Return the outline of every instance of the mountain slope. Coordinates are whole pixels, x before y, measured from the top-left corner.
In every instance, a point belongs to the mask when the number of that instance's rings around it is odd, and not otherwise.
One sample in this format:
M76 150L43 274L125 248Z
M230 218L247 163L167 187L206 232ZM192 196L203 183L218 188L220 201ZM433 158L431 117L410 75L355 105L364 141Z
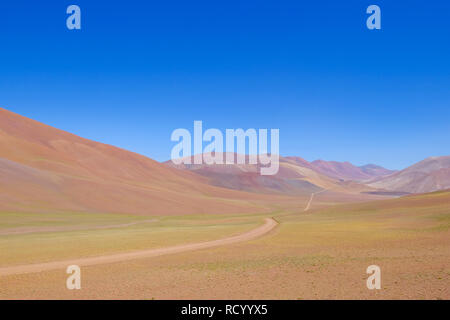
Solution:
M280 158L280 166L279 171L276 175L270 176L260 174L258 165L246 164L231 164L217 165L197 164L185 165L187 164L175 165L170 160L164 163L170 167L174 167L183 171L189 171L200 176L205 178L212 185L235 190L241 190L256 193L272 193L295 194L302 194L309 195L310 193L320 191L321 187L306 180L304 176L299 172L293 170L284 164ZM248 162L248 156L246 161Z
M51 127L0 108L0 210L27 211L31 212L47 210L63 211L67 210L151 214L211 213L224 212L263 211L262 207L257 207L248 201L257 196L209 186L205 179L189 172L181 172L143 156L119 148L85 139Z
M359 167L362 171L363 172L371 177L378 177L385 176L395 173L393 172L397 172L394 170L390 170L377 165L372 164L368 164Z
M371 164L359 167L354 165L349 162L326 161L322 160L316 160L311 163L312 168L318 172L333 178L343 180L363 181L369 179L376 177L388 175L393 173L394 171L389 170L379 166Z
M189 171L208 179L209 183L213 185L236 190L241 190L259 193L280 193L294 195L306 195L323 190L332 190L337 192L350 193L359 193L365 191L371 191L375 189L356 183L351 183L340 181L334 178L318 172L312 164L305 160L299 157L279 157L279 170L277 174L270 176L263 176L259 174L258 165L244 164L218 165L196 164L187 165L183 164L179 165L175 165L170 161L165 162L166 165L180 169L183 171Z
M413 193L422 193L435 191L450 188L450 156L443 156L439 157L431 157L417 163L401 171L395 173L391 175L373 180L368 183L370 186L391 191L397 191Z

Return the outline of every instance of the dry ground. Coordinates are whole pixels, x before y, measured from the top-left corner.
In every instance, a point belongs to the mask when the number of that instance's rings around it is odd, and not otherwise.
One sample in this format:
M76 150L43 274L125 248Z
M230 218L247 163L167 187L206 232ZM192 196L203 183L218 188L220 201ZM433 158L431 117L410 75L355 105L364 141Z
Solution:
M351 204L309 209L306 213L301 207L295 212L278 211L271 214L280 222L278 227L262 238L221 247L110 264L82 267L82 289L70 291L65 288L66 274L64 270L0 277L0 298L7 299L238 299L450 299L450 191L424 195L357 204ZM257 226L265 215L241 215L162 217L156 223L135 225L121 229L80 231L38 234L0 236L1 258L0 266L46 261L75 256L90 256L125 250L166 246L178 243L202 241L220 238L247 231ZM366 268L373 263L381 267L382 289L371 291L366 288ZM115 216L121 223L134 217ZM40 241L38 246L28 247L36 241Z

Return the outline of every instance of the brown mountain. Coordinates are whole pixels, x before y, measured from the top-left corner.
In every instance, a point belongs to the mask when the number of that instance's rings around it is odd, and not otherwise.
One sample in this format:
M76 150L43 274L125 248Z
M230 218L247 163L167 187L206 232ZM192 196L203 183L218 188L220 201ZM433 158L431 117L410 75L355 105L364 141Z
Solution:
M325 174L317 170L313 164L299 157L280 157L279 171L276 175L268 176L263 176L259 174L258 165L250 165L247 158L246 164L216 165L198 164L182 165L175 165L170 161L164 162L169 166L186 171L190 171L208 179L209 183L216 186L237 190L241 190L259 193L279 193L295 195L308 194L324 190L332 190L337 192L352 193L359 193L365 191L372 191L375 189L358 183L345 182Z
M450 188L450 156L442 156L438 157L430 157L411 166L405 169L385 177L375 179L369 182L369 185L373 187L390 191L394 191L414 193L420 193L431 192Z
M258 196L212 186L207 183L207 179L187 171L181 172L141 155L112 146L85 139L16 114L0 108L0 210L36 212L43 211L73 211L112 212L146 214L166 214L236 212L251 211L260 212L264 209L249 202Z
M376 177L380 177L390 175L397 171L395 170L390 170L377 165L372 164L369 164L358 167L363 171L361 172L363 172L372 178Z
M354 165L349 162L326 161L322 160L316 160L311 163L312 168L318 172L333 178L343 180L364 181L376 177L385 176L393 173L394 171L389 170L379 166L371 164L359 167Z

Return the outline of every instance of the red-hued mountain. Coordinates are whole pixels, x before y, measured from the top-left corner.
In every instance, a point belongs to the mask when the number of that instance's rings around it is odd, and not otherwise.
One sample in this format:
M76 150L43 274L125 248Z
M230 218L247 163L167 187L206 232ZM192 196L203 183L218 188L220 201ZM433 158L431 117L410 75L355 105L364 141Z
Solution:
M264 176L259 173L259 166L248 164L248 156L246 164L215 165L199 164L187 164L175 165L170 161L164 162L169 166L185 171L190 171L208 179L209 183L213 185L236 190L241 190L260 193L308 194L324 190L332 190L337 192L352 193L359 193L365 191L373 191L376 189L357 183L340 181L340 180L326 175L316 170L315 166L307 161L299 157L279 157L279 170L277 174L270 176ZM191 163L193 163L193 157L191 157Z
M414 193L423 193L446 189L450 188L450 156L442 156L438 157L431 157L417 163L405 169L385 177L377 178L367 183L373 187L390 191L394 191Z
M343 180L363 181L377 177L384 176L394 173L394 171L386 169L382 167L376 165L370 164L363 166L359 167L354 165L349 162L326 161L322 160L316 160L311 163L312 168L318 172L333 178Z
M356 194L383 191L423 192L449 188L449 157L431 158L402 171L385 176L390 171L374 165L356 167L348 163L317 161L311 163L299 157L280 157L280 171L274 176L261 176L257 165L174 165L170 162L163 164L141 155L112 146L89 140L24 117L0 108L0 211L22 212L63 211L107 212L144 214L234 213L249 212L268 212L270 205L278 200L296 201L308 198L311 193L326 190L331 191L335 194ZM369 186L350 180L363 180L371 177Z
M260 212L264 209L249 202L255 199L258 195L239 192L209 185L206 179L190 172L182 172L141 155L112 146L92 141L46 125L0 108L0 211L24 211L29 212L50 211L68 211L112 212L146 214L165 214L239 212Z
M236 190L240 190L261 193L268 193L309 194L312 192L321 191L320 187L302 178L305 178L301 173L290 170L286 168L280 163L280 168L278 174L272 176L262 175L260 173L258 165L248 164L248 156L245 164L222 164L218 165L196 164L185 165L187 164L176 165L169 161L165 162L168 166L177 168L181 171L189 171L207 179L211 185Z
M371 177L381 177L386 176L392 174L396 172L396 170L390 170L380 166L372 164L368 164L359 167L363 172Z

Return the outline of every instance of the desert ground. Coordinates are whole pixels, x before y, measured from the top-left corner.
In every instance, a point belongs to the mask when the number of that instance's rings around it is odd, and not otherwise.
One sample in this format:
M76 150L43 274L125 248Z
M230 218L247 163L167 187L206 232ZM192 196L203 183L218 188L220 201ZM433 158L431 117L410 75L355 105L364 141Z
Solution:
M344 204L335 203L336 195L326 192L303 198L298 201L274 204L270 213L208 214L175 216L142 216L126 214L66 213L28 214L4 213L0 226L0 298L5 299L450 299L450 190L383 200ZM194 246L187 249L154 256L145 256L81 266L81 290L70 290L66 288L67 271L61 266L42 271L25 273L16 268L17 273L1 272L21 266L140 252L189 244ZM380 266L382 289L369 291L366 286L366 267L374 264ZM277 224L252 237L240 237L262 227L266 218L273 218ZM195 244L238 237L239 241L224 241L216 246L198 247Z

